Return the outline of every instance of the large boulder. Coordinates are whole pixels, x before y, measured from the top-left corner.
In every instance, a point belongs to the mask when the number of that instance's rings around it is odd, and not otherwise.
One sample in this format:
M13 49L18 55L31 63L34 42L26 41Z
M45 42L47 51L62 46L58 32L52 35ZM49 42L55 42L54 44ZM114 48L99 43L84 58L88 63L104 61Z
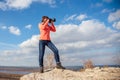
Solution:
M54 69L50 71L42 73L37 72L28 74L21 77L20 80L120 80L120 68L111 68L113 67L105 68L101 68L97 67L97 68L90 69L86 69L86 70L81 72L79 71L64 70L58 69Z

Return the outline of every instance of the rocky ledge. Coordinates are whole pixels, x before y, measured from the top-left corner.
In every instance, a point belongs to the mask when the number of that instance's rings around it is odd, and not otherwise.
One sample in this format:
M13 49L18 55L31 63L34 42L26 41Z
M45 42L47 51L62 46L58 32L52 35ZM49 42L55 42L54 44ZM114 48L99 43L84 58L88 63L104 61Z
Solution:
M74 71L68 70L54 69L50 71L42 73L37 72L28 74L21 77L20 80L120 80L120 68L109 67L107 68L103 68L95 67L97 68L90 69L86 69L83 71Z

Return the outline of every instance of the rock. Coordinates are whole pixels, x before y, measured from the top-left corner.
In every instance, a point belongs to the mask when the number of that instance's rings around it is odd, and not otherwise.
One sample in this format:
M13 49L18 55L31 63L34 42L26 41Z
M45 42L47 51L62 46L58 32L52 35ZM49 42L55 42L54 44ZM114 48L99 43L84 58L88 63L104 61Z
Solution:
M106 68L101 68L100 70L100 68L86 69L84 72L80 72L68 70L54 69L51 71L42 73L36 72L37 73L32 73L25 75L20 78L20 80L120 80L120 68L113 68L110 67Z
M99 67L95 67L94 70L99 70L101 68Z

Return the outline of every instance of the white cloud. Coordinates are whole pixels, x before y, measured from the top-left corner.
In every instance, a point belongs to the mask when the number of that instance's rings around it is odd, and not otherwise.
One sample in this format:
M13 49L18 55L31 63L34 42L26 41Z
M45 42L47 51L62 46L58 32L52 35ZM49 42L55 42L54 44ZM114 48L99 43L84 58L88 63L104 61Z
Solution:
M115 27L115 28L120 30L120 21L116 22L114 22L113 27Z
M2 65L11 66L36 66L38 62L38 58L37 60L39 52L38 51L38 44L39 38L38 40L38 35L33 35L31 38L25 41L24 41L21 43L17 45L8 44L2 43L0 43L0 45L6 47L4 46L8 47L12 47L10 48L4 48L4 50L0 50L0 53L3 53L1 54L0 55L0 62L1 60L0 64ZM5 62L8 62L10 63L8 64L9 63L5 64ZM12 62L9 62L10 61L12 60Z
M74 18L78 15L74 14L65 19L65 21L74 20Z
M102 12L103 13L109 12L109 10L107 9L103 9Z
M21 35L21 32L19 28L14 26L6 27L8 26L0 26L0 29L5 30L7 30L11 33L15 35ZM27 28L28 28L28 27L27 26Z
M80 21L85 19L86 17L87 19L87 15L85 14L81 14L75 18L78 20L80 20Z
M38 1L41 3L45 3L44 4L46 3L50 5L51 7L55 7L56 5L56 1L54 0L35 0Z
M5 10L7 9L7 5L5 3L1 2L0 3L0 9Z
M114 9L115 8L111 9L104 9L103 8L102 13L108 13L113 11Z
M32 2L32 0L7 0L6 4L7 4L9 8L22 9L29 7Z
M24 9L29 7L32 2L32 0L5 0L4 2L0 2L1 6L0 7L2 10L13 9Z
M100 23L99 21L95 20L88 20L86 21L82 21L81 24L77 25L73 24L61 25L59 25L57 29L59 30L56 32L56 35L58 36L52 36L56 38L56 39L60 38L63 39L60 41L66 42L80 40L81 41L85 41L97 39L105 38L106 36L107 35L103 33L106 32L110 32L110 30L105 27L104 23ZM99 33L99 37L97 34L95 33ZM64 36L64 38L62 38L60 37ZM75 38L73 38L74 35ZM70 37L71 36L73 37Z
M65 19L65 21L72 21L76 20L81 21L89 17L85 14L84 14L76 15L78 14L74 14Z
M79 54L74 57L76 58L78 55L80 59L81 58L86 58L84 59L90 58L94 55L96 54L96 61L98 57L97 56L98 52L99 54L103 54L100 56L102 58L101 56L103 55L105 56L107 57L109 52L109 57L113 57L111 56L116 55L116 52L113 52L113 55L111 51L107 50L108 49L110 48L111 49L114 47L120 47L118 44L120 43L119 38L120 40L119 34L120 36L120 33L116 33L115 31L108 28L107 29L105 25L103 24L105 23L102 23L96 20L89 20L85 21L82 21L80 25L70 24L63 25L59 25L57 28L57 32L55 33L53 33L52 37L54 41L57 45L59 49L61 54L63 53L63 55L66 54L65 56L70 60L68 61L71 61L70 58L74 58L73 56L76 54ZM103 63L98 61L96 64ZM102 49L101 53L99 53L99 50ZM86 54L83 53L86 52L88 51L88 53ZM85 56L86 56L86 55L90 57L82 57ZM69 57L71 53L72 57ZM111 59L107 60L110 61L111 61ZM107 63L107 62L108 61L104 62ZM117 49L116 51L118 51ZM84 55L82 56L80 55ZM78 61L80 61L79 59Z
M71 65L71 62L75 61L75 63L74 65L80 64L80 61L82 60L91 59L92 59L96 62L93 64L102 64L102 59L105 59L105 60L103 64L117 64L113 61L112 57L116 55L119 51L118 48L120 47L119 42L120 44L120 36L119 38L120 33L110 29L104 25L105 24L96 20L89 20L85 21L82 21L80 25L72 24L56 25L57 31L58 32L54 33L51 34L51 38L53 42L57 47L59 50L60 56L62 56L65 58L62 60L63 64L67 65ZM24 60L24 64L29 65L30 65L34 64L35 66L38 65L37 58L39 53L38 51L39 39L39 35L33 35L32 37L22 42L18 45L19 47L19 49L15 50L5 50L1 52L0 57L9 57L13 59L14 61L17 57L19 61L19 63ZM28 60L35 61L37 62L35 63L27 63ZM18 64L18 62L13 62L16 63ZM24 59L21 58L24 57ZM22 62L21 65L23 64ZM47 51L46 53L48 53ZM49 53L51 53L50 51ZM104 58L103 57L104 54ZM7 63L7 60L6 61Z
M31 48L29 47L34 48L32 47L36 48L38 43L39 37L38 35L34 35L30 38L32 39L29 39L23 42L19 45L21 48Z
M120 10L119 9L115 12L110 13L108 17L108 21L113 23L113 27L119 30L120 30Z
M120 20L120 10L117 10L117 11L109 14L108 19L109 22L113 22L119 20Z
M0 29L4 30L8 28L5 26L1 26Z
M10 33L11 33L15 35L20 35L21 33L20 29L16 27L12 26L8 27Z
M26 25L25 28L27 29L31 29L32 27L32 25L30 24L28 25Z
M5 0L3 3L1 0L0 5L0 9L4 10L11 9L15 9L19 10L24 9L30 7L30 6L33 2L37 2L45 4L49 4L51 7L55 7L56 6L55 3L56 3L55 0Z
M17 48L15 49L19 48L15 45L13 44L11 44L0 42L0 46L1 44L0 49L1 50L6 50L7 49L8 50L13 49Z

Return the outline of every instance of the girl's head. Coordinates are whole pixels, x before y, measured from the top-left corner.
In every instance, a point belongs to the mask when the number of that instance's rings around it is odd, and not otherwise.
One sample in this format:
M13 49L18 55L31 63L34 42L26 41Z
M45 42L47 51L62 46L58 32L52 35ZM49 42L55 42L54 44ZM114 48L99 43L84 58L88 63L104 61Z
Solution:
M48 19L50 18L47 16L43 16L42 19L41 23L42 22L43 22L47 20Z

